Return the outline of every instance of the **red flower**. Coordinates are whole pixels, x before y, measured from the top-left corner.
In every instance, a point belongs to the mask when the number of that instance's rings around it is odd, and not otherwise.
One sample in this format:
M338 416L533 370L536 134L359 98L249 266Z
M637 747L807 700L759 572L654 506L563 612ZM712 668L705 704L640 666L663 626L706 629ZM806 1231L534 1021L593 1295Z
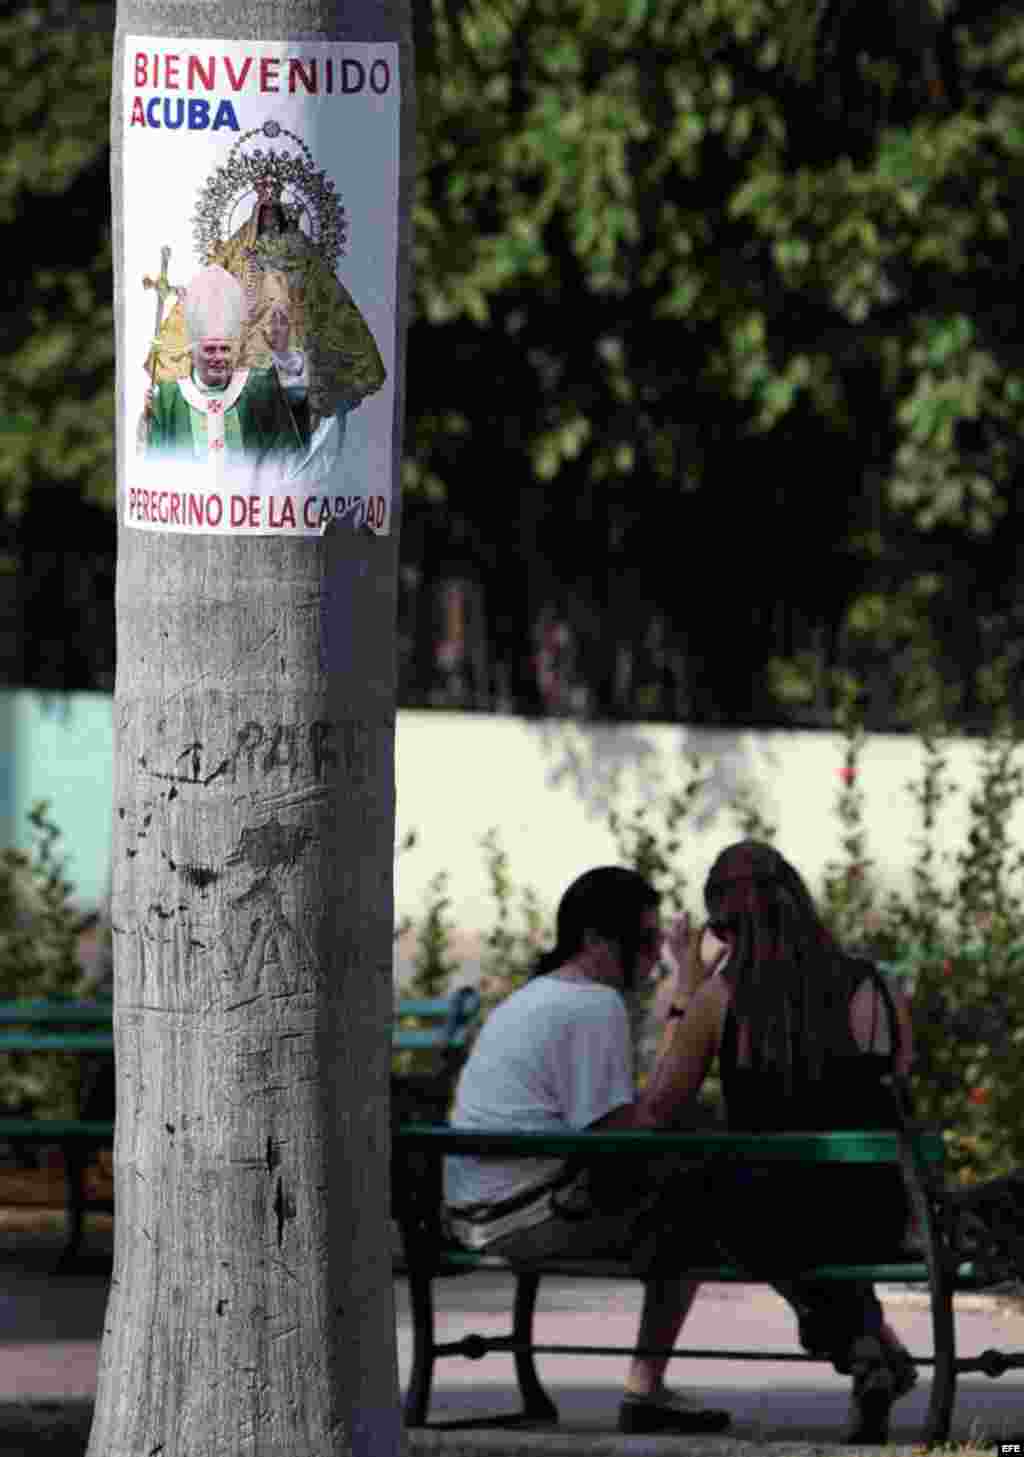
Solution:
M953 964L951 960L948 959L943 962L943 974L948 977L953 975Z
M979 1106L983 1105L989 1101L990 1094L988 1088L976 1087L969 1091L968 1096L968 1101L974 1105Z
M855 780L857 776L857 771L855 767L847 765L838 770L839 776L847 786L851 785Z

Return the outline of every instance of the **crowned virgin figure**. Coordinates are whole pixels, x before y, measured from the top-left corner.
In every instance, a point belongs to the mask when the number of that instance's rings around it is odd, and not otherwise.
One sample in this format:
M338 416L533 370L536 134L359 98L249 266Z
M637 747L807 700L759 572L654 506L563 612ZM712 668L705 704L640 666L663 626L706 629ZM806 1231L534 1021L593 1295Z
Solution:
M340 457L348 414L383 385L387 374L377 345L353 298L334 272L334 256L344 235L343 212L322 176L287 154L238 154L238 142L226 168L219 169L205 190L198 217L197 236L206 264L223 268L243 286L246 308L236 367L257 371L274 371L290 406L308 416L310 430L309 447L292 472L317 481L330 474ZM180 298L160 328L145 365L155 384L184 377L191 368L190 345ZM255 199L246 218L224 239L215 216L220 207L228 210L240 187ZM319 238L307 237L298 220L316 214L321 225Z

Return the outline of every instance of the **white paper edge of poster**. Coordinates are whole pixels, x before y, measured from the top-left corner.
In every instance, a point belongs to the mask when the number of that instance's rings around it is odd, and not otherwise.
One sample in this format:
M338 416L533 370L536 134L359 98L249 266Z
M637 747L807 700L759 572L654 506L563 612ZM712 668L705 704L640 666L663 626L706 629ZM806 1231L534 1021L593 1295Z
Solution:
M275 42L128 36L125 43L124 159L126 380L124 523L136 529L201 534L320 536L332 515L387 535L392 511L392 436L395 402L397 227L399 171L399 56L397 43ZM348 292L373 336L386 373L382 385L347 412L340 451L335 423L326 416L309 448L280 462L239 458L218 421L207 414L205 438L221 451L162 460L146 459L137 441L151 379L144 366L154 335L157 294L142 281L159 276L162 249L170 247L169 282L186 287L204 265L196 235L201 192L236 142L269 123L270 135L249 136L237 150L246 160L237 185L251 184L256 150L295 158L297 183L285 185L284 199L297 209L297 223L309 239L318 210L308 202L310 172L324 173L344 211L335 276ZM216 222L222 242L252 213L256 189L251 185ZM173 293L164 300L164 320L176 301ZM305 153L284 132L295 134L309 151ZM338 209L320 208L338 224Z

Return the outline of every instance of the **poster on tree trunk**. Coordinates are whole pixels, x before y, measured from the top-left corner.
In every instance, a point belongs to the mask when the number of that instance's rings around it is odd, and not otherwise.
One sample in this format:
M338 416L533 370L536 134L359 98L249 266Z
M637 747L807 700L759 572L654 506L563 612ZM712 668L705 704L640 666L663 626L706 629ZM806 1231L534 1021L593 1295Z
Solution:
M395 43L290 43L128 37L125 46L124 232L128 366L123 393L129 458L123 507L125 525L149 531L246 535L318 536L334 516L386 535L391 519L399 154L399 50Z

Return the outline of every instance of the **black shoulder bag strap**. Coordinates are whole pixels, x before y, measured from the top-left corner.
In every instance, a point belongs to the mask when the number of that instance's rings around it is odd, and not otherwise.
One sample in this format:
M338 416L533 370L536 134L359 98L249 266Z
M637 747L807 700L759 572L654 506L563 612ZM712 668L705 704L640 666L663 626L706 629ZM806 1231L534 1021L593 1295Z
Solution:
M895 1075L895 1065L902 1048L903 1037L896 1012L895 1003L886 978L872 962L870 966L870 976L886 1007L889 1019L891 1048L891 1055L893 1064L892 1085L899 1099L901 1109L905 1119L913 1119L914 1113L909 1087L905 1078Z

